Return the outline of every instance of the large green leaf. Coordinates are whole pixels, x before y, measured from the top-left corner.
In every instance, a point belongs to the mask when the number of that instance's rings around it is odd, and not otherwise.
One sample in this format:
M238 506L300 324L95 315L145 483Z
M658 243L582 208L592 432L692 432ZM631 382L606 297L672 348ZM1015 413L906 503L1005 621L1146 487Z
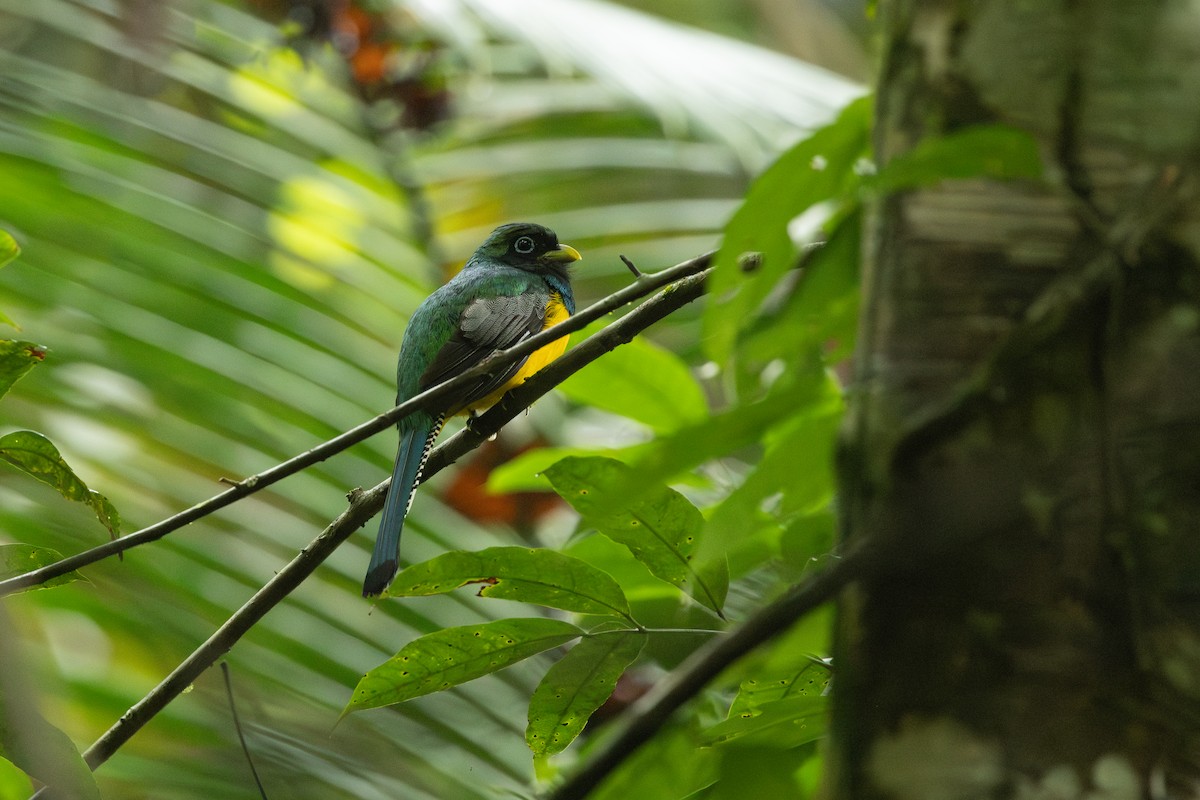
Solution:
M72 470L52 443L41 434L31 431L19 431L0 437L0 460L6 462L39 481L52 487L66 499L87 504L114 538L120 531L120 516L110 501L98 492L89 489L86 485Z
M536 758L561 752L580 734L590 717L611 695L620 676L638 657L646 641L646 634L634 630L586 636L548 671L530 701L526 741Z
M706 416L707 406L703 391L685 363L673 353L640 337L609 353L573 375L559 386L559 390L575 401L621 415L645 424L657 432L672 432L685 424L698 422Z
M807 415L841 402L841 387L822 369L806 369L794 374L786 374L772 385L763 400L739 405L715 415L702 423L685 427L672 434L659 437L632 459L630 479L619 488L623 496L635 499L664 482L674 480L686 471L710 461L762 443L771 429L797 416Z
M762 315L751 323L739 345L739 355L753 365L761 366L775 359L794 360L807 349L823 351L825 361L835 363L849 356L854 350L860 300L859 273L862 218L861 209L855 204L849 211L838 216L825 244L806 256L796 284L773 313Z
M705 344L708 354L720 364L729 360L738 334L753 320L764 298L775 287L780 277L795 266L797 252L788 232L788 223L810 207L827 200L843 200L852 196L860 180L854 168L868 153L871 107L870 98L862 98L849 104L838 119L788 151L757 179L737 212L728 222L710 282L710 302L705 313ZM762 253L757 268L746 274L739 266L739 257L748 252Z
M628 502L620 489L630 481L632 470L620 462L600 457L584 458L572 457L561 461L546 472L555 489L592 525L605 535L623 545L656 576L679 587L704 606L721 615L728 584L728 572L723 558L701 563L693 561L704 522L699 510L678 492L664 486L645 490L634 502Z
M554 648L582 635L583 631L571 624L553 619L527 618L499 620L494 622L439 630L416 639L383 664L367 672L359 681L343 713L391 705L457 685L495 672L538 653Z
M424 596L446 593L468 584L482 584L478 595L543 605L572 612L621 617L631 622L628 603L620 586L608 575L583 561L553 550L516 547L494 547L475 552L458 551L446 553L429 561L407 567L397 575L387 592L388 596Z
M45 359L46 353L46 348L28 341L6 340L0 340L0 397L4 396L18 379L24 376L28 371Z

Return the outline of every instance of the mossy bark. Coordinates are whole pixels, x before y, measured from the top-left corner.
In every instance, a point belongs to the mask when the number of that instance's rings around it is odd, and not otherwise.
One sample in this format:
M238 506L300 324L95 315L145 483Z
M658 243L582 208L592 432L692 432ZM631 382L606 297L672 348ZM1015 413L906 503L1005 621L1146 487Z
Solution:
M1193 788L1200 779L1200 201L1196 193L1200 140L1200 9L1183 2L1049 2L900 0L880 5L885 43L878 97L877 150L883 162L926 140L977 123L1004 123L1028 130L1040 143L1047 174L1042 182L955 181L889 198L875 209L868 234L857 384L841 456L845 537L871 537L896 555L891 569L845 594L839 608L831 793L840 798L1084 797L1140 797Z

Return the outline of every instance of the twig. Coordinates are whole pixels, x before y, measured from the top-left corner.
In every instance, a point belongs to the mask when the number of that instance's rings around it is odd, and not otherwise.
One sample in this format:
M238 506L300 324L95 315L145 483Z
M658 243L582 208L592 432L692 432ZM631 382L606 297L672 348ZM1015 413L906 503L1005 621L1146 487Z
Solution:
M626 265L635 278L641 278L643 274L634 264L631 260L621 253L618 258Z
M338 546L363 525L382 507L389 484L386 480L368 491L354 490L349 494L350 504L327 528L274 576L262 588L148 694L135 704L83 754L86 762L93 770L113 755L132 736L226 652L270 610L301 584ZM672 290L656 296L575 347L506 395L501 402L477 418L470 429L464 429L433 451L425 469L423 481L483 441L562 380L620 344L630 341L636 334L700 296L708 270L681 279ZM706 263L706 258L687 263Z
M499 371L543 346L673 282L706 269L713 254L708 253L655 273L643 274L633 283L590 306L550 329L543 331L454 378L430 389L382 414L290 459L234 484L231 488L175 515L138 531L45 566L0 582L0 596L26 589L140 545L155 541L170 533L328 458L392 426L403 417L422 409L436 409L450 395L483 375Z
M630 708L629 716L618 732L601 747L584 765L548 796L545 800L581 800L600 784L611 772L654 736L682 705L696 695L714 678L741 657L785 631L802 616L829 601L844 587L868 574L884 560L877 558L868 540L862 540L857 547L827 568L812 574L777 600L761 609L726 635L710 640Z
M237 710L228 663L223 661L220 665L224 680L232 718L237 735L251 772L253 778L262 800L268 800L268 798L254 763L244 735Z

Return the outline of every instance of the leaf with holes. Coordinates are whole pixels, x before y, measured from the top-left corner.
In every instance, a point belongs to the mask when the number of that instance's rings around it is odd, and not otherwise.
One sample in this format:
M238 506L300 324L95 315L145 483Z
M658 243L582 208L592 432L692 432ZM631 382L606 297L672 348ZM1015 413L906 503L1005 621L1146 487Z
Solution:
M67 464L55 446L41 434L31 431L19 431L0 437L0 460L5 461L30 476L54 488L66 499L84 503L90 506L99 520L109 531L114 538L119 535L120 525L119 514L109 500L99 493L89 489Z
M549 756L562 751L578 736L591 716L611 695L619 678L640 653L645 643L646 634L636 631L619 632L585 637L549 670L535 691L530 701L526 741L535 757Z
M704 731L701 742L706 745L718 745L732 743L757 747L792 748L822 738L827 731L828 698L820 695L793 695L764 703L755 709L738 713Z
M388 596L424 596L447 593L470 583L484 584L478 595L543 605L572 612L620 617L632 623L628 601L622 589L611 576L579 559L545 548L495 547L475 552L453 551L405 569L396 578L387 592Z
M633 503L629 502L622 489L631 481L632 470L621 462L601 457L569 457L545 471L555 490L600 532L623 545L657 577L678 586L697 601L720 615L728 585L728 570L723 557L699 565L693 562L699 533L705 524L700 511L682 495L666 486L644 487Z
M571 624L553 619L521 618L439 630L412 641L386 662L364 674L342 714L399 703L420 696L444 690L502 669L538 653L554 648L582 635L583 631Z
M729 711L730 717L756 713L769 704L788 697L801 696L815 697L825 695L833 678L829 666L816 658L810 658L799 669L780 674L760 675L743 681Z
M62 555L54 550L26 544L12 544L8 545L0 545L0 580L6 580L62 560ZM68 583L77 580L86 580L77 570L71 572L52 578L28 589L43 589Z

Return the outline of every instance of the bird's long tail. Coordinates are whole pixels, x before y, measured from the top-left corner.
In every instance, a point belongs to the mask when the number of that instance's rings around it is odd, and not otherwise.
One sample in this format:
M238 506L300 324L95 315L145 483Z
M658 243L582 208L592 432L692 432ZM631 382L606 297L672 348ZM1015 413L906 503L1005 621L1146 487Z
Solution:
M411 506L415 490L433 444L444 422L444 416L440 416L426 424L419 424L411 429L401 431L400 442L372 556L364 582L362 593L364 597L377 596L385 590L398 572L399 544L405 518Z

